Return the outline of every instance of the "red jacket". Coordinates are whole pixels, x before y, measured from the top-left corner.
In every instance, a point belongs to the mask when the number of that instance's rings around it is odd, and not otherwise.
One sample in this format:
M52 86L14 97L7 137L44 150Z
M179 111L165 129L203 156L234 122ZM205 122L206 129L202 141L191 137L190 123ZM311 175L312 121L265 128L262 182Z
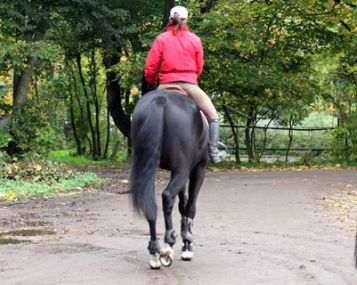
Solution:
M179 81L195 84L198 84L197 80L203 69L204 62L203 57L203 48L200 38L188 30L188 26L184 26L179 30L174 32L175 26L169 26L166 31L158 36L155 40L151 48L146 61L145 70L145 77L148 84L154 85L159 77L160 84L165 83Z

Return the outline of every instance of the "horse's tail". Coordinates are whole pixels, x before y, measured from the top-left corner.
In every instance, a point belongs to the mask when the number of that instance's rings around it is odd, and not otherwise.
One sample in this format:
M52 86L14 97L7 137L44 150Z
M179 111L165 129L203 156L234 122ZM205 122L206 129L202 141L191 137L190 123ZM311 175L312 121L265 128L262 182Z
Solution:
M163 96L160 96L153 99L145 109L140 110L146 114L141 113L136 121L135 114L134 116L132 126L133 158L133 163L130 180L130 190L133 206L140 213L144 213L148 221L156 220L157 214L157 207L155 199L155 193L154 186L156 170L159 162L161 151L162 133L163 135L164 108L167 98Z

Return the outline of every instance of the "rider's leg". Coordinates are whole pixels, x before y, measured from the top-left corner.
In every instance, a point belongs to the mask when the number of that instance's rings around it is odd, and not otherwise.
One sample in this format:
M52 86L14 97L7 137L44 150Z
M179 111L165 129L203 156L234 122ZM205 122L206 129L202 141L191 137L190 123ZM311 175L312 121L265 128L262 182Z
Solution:
M219 122L219 117L217 112L211 100L207 94L198 86L193 84L178 82L180 83L175 83L186 91L194 100L198 106L204 113L209 120L210 153L211 158L212 162L216 163L221 161L227 157L227 151L219 151L218 146L220 129Z

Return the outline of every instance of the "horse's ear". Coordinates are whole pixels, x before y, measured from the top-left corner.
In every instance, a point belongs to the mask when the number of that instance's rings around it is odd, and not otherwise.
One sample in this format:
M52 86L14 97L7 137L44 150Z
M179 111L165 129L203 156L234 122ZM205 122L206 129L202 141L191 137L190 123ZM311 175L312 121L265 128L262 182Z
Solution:
M142 81L141 89L142 91L142 96L149 92L154 90L157 89L158 84L153 85L149 85L146 80L144 73L143 72Z

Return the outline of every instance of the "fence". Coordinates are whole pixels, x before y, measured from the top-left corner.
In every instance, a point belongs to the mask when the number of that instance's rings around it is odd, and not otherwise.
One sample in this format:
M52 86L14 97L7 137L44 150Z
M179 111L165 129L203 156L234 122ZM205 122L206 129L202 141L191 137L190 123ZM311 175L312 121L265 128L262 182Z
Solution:
M258 160L280 160L283 156L287 162L289 160L294 160L298 157L304 156L303 153L317 156L326 151L330 151L331 150L326 142L327 138L326 132L335 129L334 127L318 128L279 127L249 126L250 134L254 129L254 136L250 138L255 152L258 156ZM245 143L246 141L246 134L239 131L241 129L247 130L247 127L243 125L222 125L222 139L225 141L230 152L235 154L237 160L245 159L245 155L248 153L248 149ZM233 127L238 138L234 139ZM259 134L259 130L263 130L263 134ZM291 137L291 141L289 143L289 133ZM288 132L288 135L284 135L283 132Z

